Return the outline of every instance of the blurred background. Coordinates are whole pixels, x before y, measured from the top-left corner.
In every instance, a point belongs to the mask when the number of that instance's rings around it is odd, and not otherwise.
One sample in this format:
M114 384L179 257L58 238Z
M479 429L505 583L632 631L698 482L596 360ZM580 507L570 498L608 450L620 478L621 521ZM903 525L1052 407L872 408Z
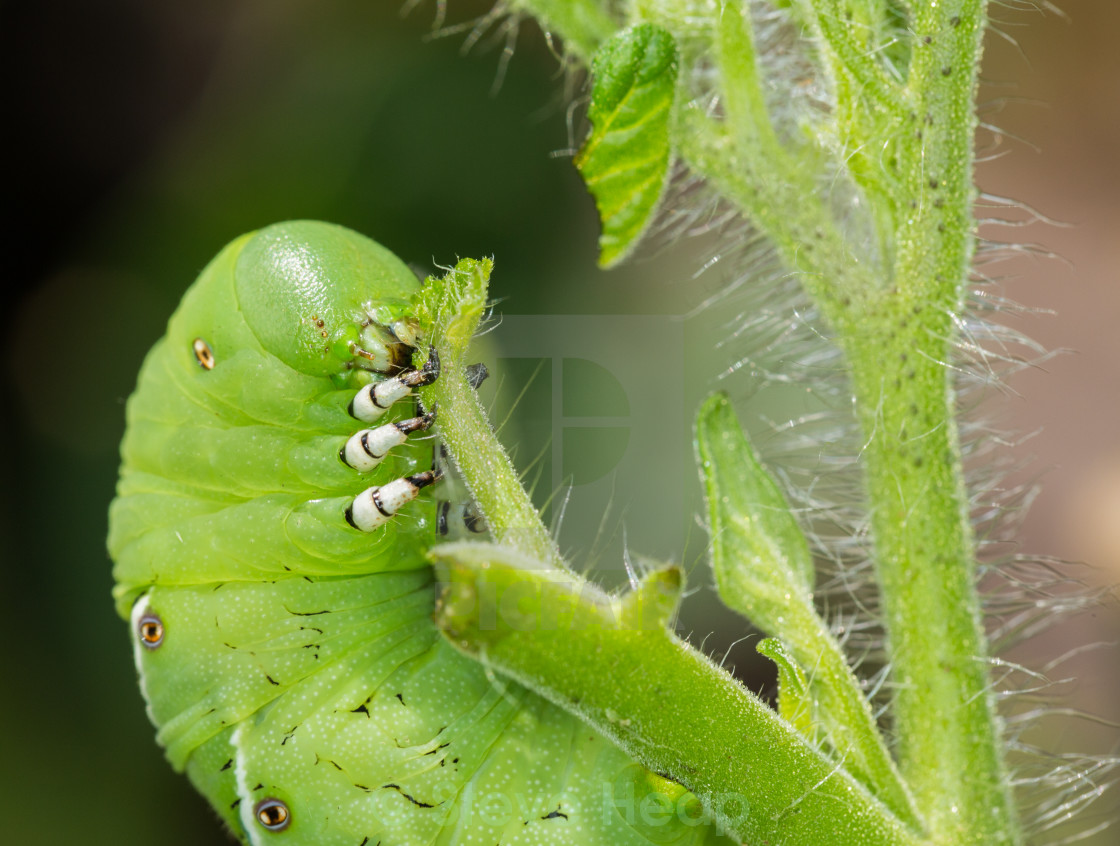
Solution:
M188 284L221 246L238 234L284 218L322 218L368 233L422 271L466 255L496 257L493 293L504 316L480 353L495 373L484 394L501 420L515 403L518 411L503 433L543 504L566 478L574 485L560 535L567 551L611 584L624 582L621 549L685 562L699 591L688 601L682 627L761 691L770 681L740 623L714 602L702 569L699 488L687 445L691 411L735 355L715 345L713 333L735 314L715 308L685 320L722 282L715 273L693 280L699 258L688 244L606 274L595 268L597 225L593 204L572 166L564 73L535 25L523 24L508 70L501 72L501 44L462 55L465 32L432 39L433 1L400 16L401 3L376 0L197 0L191 3L51 0L4 6L1 57L9 82L9 283L4 290L2 507L0 517L5 668L0 689L0 832L9 844L219 844L227 842L204 802L163 762L136 687L125 625L113 615L104 539L127 398L140 363ZM1120 53L1120 6L1067 0L1069 17L995 9L1005 38L993 33L985 60L984 117L1008 133L978 170L982 190L1023 201L1071 227L1035 223L1015 233L1058 254L1064 261L1023 258L999 265L1007 296L1043 313L1000 317L1050 348L1072 351L1018 374L988 404L988 413L1017 433L1038 433L1015 449L1026 466L1012 482L1042 475L1043 488L1019 534L1018 551L1090 563L1078 576L1097 586L1120 578L1120 238ZM1051 748L1101 754L1117 751L1118 651L1103 647L1062 666L1066 701L1105 722L1045 721L1036 740ZM1117 640L1118 620L1110 613L1086 613L1025 652L1035 664L1082 644ZM746 423L797 415L799 400L778 396ZM486 13L489 3L453 0L451 24Z

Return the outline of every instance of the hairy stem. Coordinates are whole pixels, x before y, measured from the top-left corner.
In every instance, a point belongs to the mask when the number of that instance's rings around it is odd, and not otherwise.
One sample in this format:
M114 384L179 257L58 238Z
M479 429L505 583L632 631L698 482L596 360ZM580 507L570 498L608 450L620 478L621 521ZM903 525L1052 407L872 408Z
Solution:
M466 375L467 349L485 312L488 280L492 264L489 260L475 261L465 258L442 280L429 279L422 292L419 315L430 343L441 355L441 374L435 382L420 389L421 398L426 407L438 410L437 428L495 538L526 555L560 569L567 569L553 539L541 521L510 460L502 448Z
M973 544L961 471L959 443L954 421L950 371L941 364L945 343L921 332L897 334L894 339L876 332L848 344L860 421L867 439L864 454L878 578L890 643L894 697L893 713L901 768L931 832L940 843L1012 843L1016 837L1001 757L974 581Z
M920 841L841 766L833 763L800 736L795 729L709 659L671 635L664 611L674 608L681 585L680 569L670 568L651 573L634 592L620 599L609 598L576 576L558 573L496 545L451 543L432 550L444 586L435 621L453 644L560 705L598 729L650 770L687 787L704 803L720 828L744 843L780 843L794 846L916 844Z
M972 217L973 105L985 12L984 0L915 4L915 48L907 86L915 107L900 159L910 205L897 230L898 253L892 287L861 316L860 331L844 336L866 447L864 453L879 582L890 641L900 765L932 832L950 842L1014 843L1018 837L986 662L987 651L975 585L974 547L956 423L952 370L947 365L963 299L974 241Z

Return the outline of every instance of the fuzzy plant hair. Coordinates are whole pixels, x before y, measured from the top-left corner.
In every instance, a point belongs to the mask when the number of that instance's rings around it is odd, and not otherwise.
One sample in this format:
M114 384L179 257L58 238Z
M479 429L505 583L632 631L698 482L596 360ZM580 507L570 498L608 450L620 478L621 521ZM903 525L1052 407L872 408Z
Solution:
M770 428L756 446L746 442L725 398L711 398L700 411L696 429L716 585L723 600L771 638L761 650L779 664L781 714L808 741L885 805L912 843L1066 843L1089 837L1112 822L1105 804L1119 759L1113 750L1097 755L1058 754L1031 746L1029 731L1050 713L1075 718L1060 702L1060 665L1089 646L1037 668L1000 657L1076 613L1110 600L1069 563L1006 551L1038 488L1004 482L1013 471L1008 435L993 429L980 404L1009 374L1047 358L1047 351L993 317L1016 308L1001 292L998 262L1036 248L999 237L999 227L1042 215L1008 199L979 193L973 183L977 126L976 90L989 4L981 0L507 0L476 21L449 27L439 0L436 27L441 34L466 33L466 47L492 40L502 45L501 76L522 23L534 17L568 70L568 92L587 107L588 127L575 160L601 212L603 267L687 235L703 235L703 272L723 283L698 309L718 301L738 314L720 341L730 359L722 382L737 406L768 387L793 384L808 388L819 411ZM656 688L699 714L725 718L739 730L688 739L657 723L635 698L594 681L591 648L623 664L628 654L622 635L556 643L529 631L481 630L464 594L523 579L526 558L548 575L537 599L578 611L580 591L554 594L556 583L580 584L548 544L501 537L502 504L480 502L504 549L453 548L436 551L450 581L439 621L452 641L502 675L515 678L598 728L643 763L681 782L703 799L743 785L744 771L705 772L704 745L742 751L752 724L719 709L720 685L684 689L693 655L678 643L679 676L667 669ZM732 833L781 837L783 842L842 842L784 837L791 807L779 809L774 827ZM550 648L589 671L574 679L544 659ZM468 450L462 434L444 432L456 458Z

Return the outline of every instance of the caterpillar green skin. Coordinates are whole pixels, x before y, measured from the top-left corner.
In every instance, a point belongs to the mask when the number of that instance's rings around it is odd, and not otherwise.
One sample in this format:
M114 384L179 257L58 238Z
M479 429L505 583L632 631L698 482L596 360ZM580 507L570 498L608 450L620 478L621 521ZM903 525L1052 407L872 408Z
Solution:
M405 265L378 244L338 226L290 221L238 238L217 256L191 287L144 364L128 408L118 495L111 507L109 549L115 561L117 611L129 621L140 682L159 741L175 769L184 770L242 843L335 846L490 844L698 844L722 840L707 823L696 824L697 801L677 785L650 774L578 720L521 687L496 681L445 643L431 621L435 585L424 554L436 539L434 501L429 489L380 529L360 532L346 520L346 507L364 489L432 466L432 440L415 438L397 448L371 472L362 476L338 458L341 447L364 425L350 416L349 403L364 384L382 379L353 348L375 350L388 371L403 349L384 328L406 317L419 283ZM379 423L413 416L415 402L395 404Z

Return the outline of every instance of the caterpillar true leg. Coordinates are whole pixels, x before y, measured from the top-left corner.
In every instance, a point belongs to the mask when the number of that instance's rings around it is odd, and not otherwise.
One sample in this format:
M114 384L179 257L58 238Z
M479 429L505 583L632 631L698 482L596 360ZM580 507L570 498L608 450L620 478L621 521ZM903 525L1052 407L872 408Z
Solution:
M391 449L404 443L411 432L427 430L431 426L436 416L434 410L423 415L355 433L344 445L339 454L342 461L360 473L368 472L377 466Z
M432 348L427 362L419 369L410 369L390 379L372 383L362 388L350 403L349 412L352 416L364 422L372 422L376 420L397 401L410 394L413 388L430 384L438 378L440 367L439 357L434 348Z
M443 475L437 471L426 471L394 480L383 485L370 487L357 496L346 511L346 518L350 525L363 532L370 532L387 523L398 510L416 497L421 489L438 481Z

